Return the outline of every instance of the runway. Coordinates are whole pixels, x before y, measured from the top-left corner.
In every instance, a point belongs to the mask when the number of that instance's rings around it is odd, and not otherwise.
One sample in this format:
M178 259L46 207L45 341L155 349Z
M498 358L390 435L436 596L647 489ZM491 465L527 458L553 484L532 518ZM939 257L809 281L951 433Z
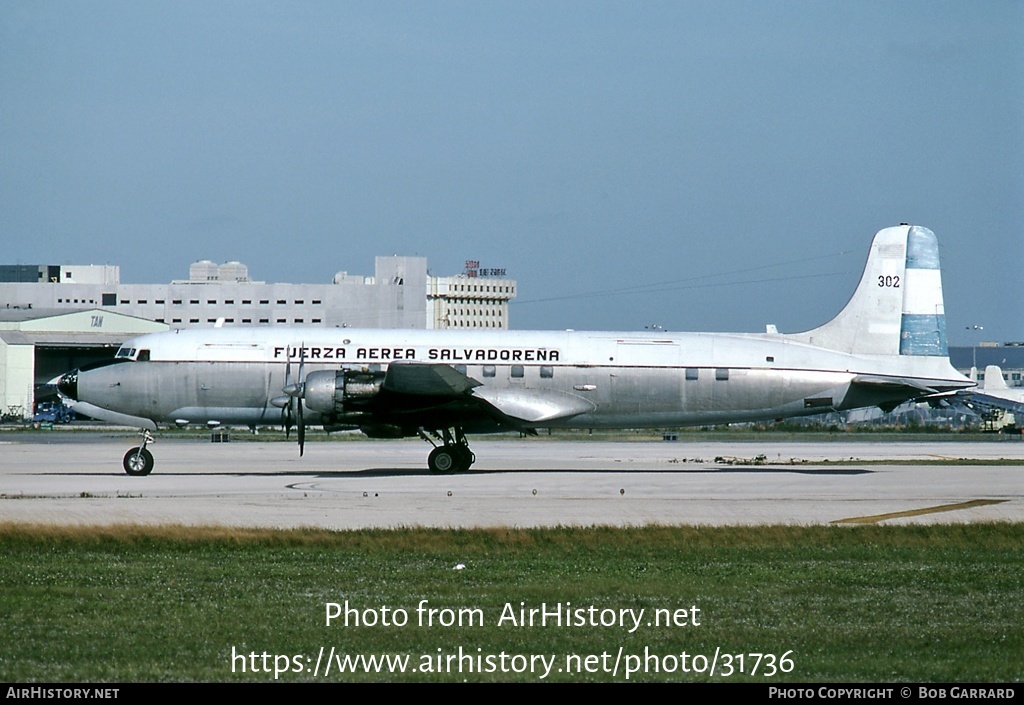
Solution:
M121 458L133 442L96 433L0 434L0 522L72 525L167 524L284 528L493 527L689 525L725 525L865 523L906 524L1024 521L1024 440L1005 437L982 441L958 441L954 435L923 442L803 442L759 440L746 442L559 441L542 438L473 440L477 463L469 473L437 476L427 472L425 459L429 446L420 440L311 442L300 459L294 443L266 442L211 443L207 440L160 440L152 447L157 465L150 477L132 478L121 471Z

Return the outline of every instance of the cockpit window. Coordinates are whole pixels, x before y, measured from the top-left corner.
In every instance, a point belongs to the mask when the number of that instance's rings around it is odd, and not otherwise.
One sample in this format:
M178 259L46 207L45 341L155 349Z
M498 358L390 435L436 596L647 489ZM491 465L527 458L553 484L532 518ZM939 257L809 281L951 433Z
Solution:
M117 359L125 360L125 359L134 361L138 360L149 361L150 351L147 349L140 350L124 346L117 351L114 357Z

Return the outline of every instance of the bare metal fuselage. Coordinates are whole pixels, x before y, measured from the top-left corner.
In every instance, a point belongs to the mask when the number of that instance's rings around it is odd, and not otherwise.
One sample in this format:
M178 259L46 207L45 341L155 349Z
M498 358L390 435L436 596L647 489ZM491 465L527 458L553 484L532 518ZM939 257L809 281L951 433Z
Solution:
M319 370L384 370L391 364L451 364L486 389L531 398L547 392L582 400L581 413L515 426L593 428L682 426L794 417L883 403L901 396L883 388L872 391L878 399L864 399L865 391L851 388L853 378L866 375L893 374L893 363L821 349L776 335L684 334L653 338L638 335L576 332L462 333L427 331L408 332L396 342L395 332L357 331L338 332L296 329L259 332L262 338L246 338L242 331L202 331L202 339L185 333L153 339L148 361L128 361L91 371L80 380L79 397L97 406L159 423L280 424L283 411L271 403L289 381ZM482 419L478 409L461 421L458 409L427 408L419 413L413 405L389 406L386 398L327 415L306 408L308 423L364 426L392 423L410 432L444 414L443 422L466 423L479 430L508 428L499 418ZM946 361L937 359L929 382L937 388L956 377ZM168 350L157 347L170 339L176 344ZM146 336L134 344L147 346Z

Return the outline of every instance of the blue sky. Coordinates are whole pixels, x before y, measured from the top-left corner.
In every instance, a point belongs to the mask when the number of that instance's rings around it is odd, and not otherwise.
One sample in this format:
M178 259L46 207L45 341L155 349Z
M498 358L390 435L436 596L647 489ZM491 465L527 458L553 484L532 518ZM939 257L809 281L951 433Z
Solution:
M874 231L905 221L930 227L939 236L950 342L1024 339L1024 4L1017 2L685 2L68 2L0 1L0 240L3 263L119 264L123 282L165 282L184 277L195 259L245 261L253 279L326 283L337 270L372 275L374 255L426 255L433 274L457 274L467 258L505 269L519 281L520 300L510 311L513 328L639 329L759 331L772 322L785 332L810 328L832 317L852 294Z

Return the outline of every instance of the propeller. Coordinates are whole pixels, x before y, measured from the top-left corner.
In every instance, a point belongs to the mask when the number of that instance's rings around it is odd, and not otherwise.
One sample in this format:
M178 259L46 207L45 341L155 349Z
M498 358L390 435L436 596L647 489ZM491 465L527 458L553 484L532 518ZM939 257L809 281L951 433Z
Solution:
M286 424L286 439L289 435L291 416L297 420L297 435L301 458L304 452L305 432L304 410L303 398L305 389L304 373L305 349L304 343L300 348L300 357L298 375L298 382L294 383L290 382L290 349L288 360L286 364L286 383L282 391L288 396L288 402L285 408L289 418Z

